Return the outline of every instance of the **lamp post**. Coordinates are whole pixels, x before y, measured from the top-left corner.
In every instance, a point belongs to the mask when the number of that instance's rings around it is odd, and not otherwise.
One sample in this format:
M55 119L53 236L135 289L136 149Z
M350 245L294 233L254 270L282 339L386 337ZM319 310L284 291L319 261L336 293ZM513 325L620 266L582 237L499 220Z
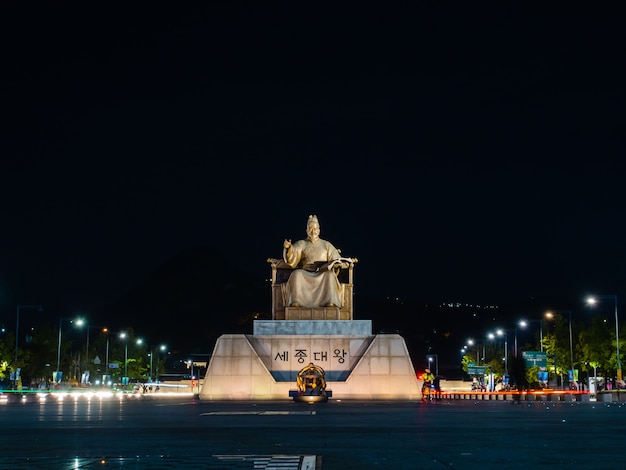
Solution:
M119 337L125 340L125 355L124 378L125 376L128 380L128 341L129 337L128 333L124 332L123 332L121 333L120 333ZM141 338L137 338L134 342L138 345L142 344L143 340ZM108 335L107 338L108 340Z
M487 334L487 338L492 341L495 340L496 335L495 334L490 332L490 333ZM483 345L483 362L486 362L486 356L484 343Z
M554 358L554 368L555 388L557 384L558 386L557 373L557 358L556 353L555 351ZM553 320L554 316L552 312L545 312L543 316L542 317L542 325L544 320L545 319ZM543 334L542 337L543 339Z
M432 362L434 357L435 363L435 375L437 375L439 374L438 365L438 354L432 354L434 355L430 355L426 358L428 359L429 367L430 369L430 365Z
M524 320L520 320L517 324L514 330L514 339L515 357L517 357L518 353L518 343L517 330L518 326L522 328L526 328L528 324L528 322Z
M90 330L96 328L101 328L101 332L106 334L105 366L105 374L109 375L108 374L109 362L109 331L107 327L100 325L88 325L85 319L80 319L76 321L77 326L81 326L86 325L87 332L86 333L86 364L85 371L89 373L89 359L88 352L89 354L90 336Z
M495 389L495 384L496 386L494 379L495 377L494 372L492 367L489 376L489 391L494 391ZM497 333L487 333L487 338L491 340L495 340L496 336ZM484 353L484 349L483 352L483 361L485 361Z
M571 310L554 310L546 313L546 317L547 315L550 319L552 317L552 313L567 313L568 315L569 340L570 358L570 366L572 373L572 379L574 379L574 372L573 349L573 342L572 327L572 323Z
M15 363L18 359L18 349L19 329L19 325L20 309L34 309L38 311L43 311L42 305L19 305L18 303L17 308L16 322L15 345Z
M57 366L55 374L55 381L56 381L60 372L61 347L62 337L62 326L63 320L67 320L67 318L65 318L61 317L59 321L58 345L57 356Z
M159 361L160 363L159 351L164 351L166 350L166 346L162 344L157 349L157 355L156 374L156 383L160 382L159 381Z
M616 373L617 377L617 380L622 380L622 372L620 355L619 344L619 323L618 316L617 295L599 295L595 296L592 296L587 299L587 303L594 306L597 302L597 298L612 298L614 301L615 329L616 339L616 357L617 369Z
M479 351L477 343L475 347L476 351L476 365L480 366ZM474 340L470 339L467 340L467 345L472 346L474 345Z
M483 365L485 365L486 347L486 342L485 338L483 338L482 345L482 358L481 358Z
M539 327L540 341L540 351L542 352L544 351L543 338L543 326L545 315L542 315L539 319L529 320L522 320L526 323L532 323L536 322L539 323L540 329Z
M124 377L127 377L127 373L128 353L128 336L126 332L122 332L119 336L123 339L125 340L125 350L124 371Z
M499 336L504 336L504 349L505 357L504 355L505 367L505 375L508 375L508 334L507 336L506 330L500 329L495 333Z
M87 321L81 318L76 321L76 325L79 327L85 326L87 331L86 332L86 342L85 369L85 374L88 370L89 364L88 354L89 348L89 335L90 325L88 325Z
M108 328L104 328L103 330L106 334L106 341L105 362L105 375L108 375L109 367L109 332Z

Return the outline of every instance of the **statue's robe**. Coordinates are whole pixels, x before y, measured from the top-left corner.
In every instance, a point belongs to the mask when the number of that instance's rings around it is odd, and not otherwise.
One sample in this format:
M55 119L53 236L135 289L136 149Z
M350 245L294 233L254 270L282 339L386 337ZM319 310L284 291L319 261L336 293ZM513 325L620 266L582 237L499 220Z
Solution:
M326 264L341 257L339 251L328 241L319 238L314 242L307 240L298 240L285 252L284 261L295 270L291 274L287 283L282 284L282 292L285 306L297 306L306 308L331 306L342 307L343 293L343 286L339 281L335 272L326 268Z

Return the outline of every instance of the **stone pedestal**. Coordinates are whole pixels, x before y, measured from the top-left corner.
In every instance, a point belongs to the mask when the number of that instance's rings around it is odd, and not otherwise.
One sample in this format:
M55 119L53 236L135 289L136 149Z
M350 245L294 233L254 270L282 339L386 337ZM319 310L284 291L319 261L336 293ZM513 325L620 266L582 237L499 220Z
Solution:
M349 312L343 311L337 307L322 307L314 308L292 307L285 307L285 320L351 320Z
M222 335L217 342L198 398L209 400L289 399L289 391L296 387L296 375L305 366L312 362L324 369L327 389L332 391L332 399L420 399L420 393L417 378L403 338L396 334L372 335L370 320L274 320L254 322L253 335Z

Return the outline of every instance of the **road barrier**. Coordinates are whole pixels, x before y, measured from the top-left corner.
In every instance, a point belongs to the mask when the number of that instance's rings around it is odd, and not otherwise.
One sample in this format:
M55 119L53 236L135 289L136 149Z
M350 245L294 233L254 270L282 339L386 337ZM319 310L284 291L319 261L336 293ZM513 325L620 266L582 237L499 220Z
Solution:
M482 392L474 391L449 391L451 392L442 391L441 396L443 399L454 400L474 400L509 401L551 401L574 402L587 402L593 398L588 392L574 391L564 391L545 389L547 390L529 391L524 392L514 391ZM604 396L602 401L617 401L619 397L612 397L608 400ZM622 393L622 399L626 399L626 394ZM599 395L603 395L602 391Z

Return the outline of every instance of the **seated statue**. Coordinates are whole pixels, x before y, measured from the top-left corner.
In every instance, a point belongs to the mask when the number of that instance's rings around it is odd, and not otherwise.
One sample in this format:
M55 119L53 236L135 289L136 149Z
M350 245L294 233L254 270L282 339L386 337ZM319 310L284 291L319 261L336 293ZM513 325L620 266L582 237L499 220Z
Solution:
M283 258L285 263L294 269L284 286L283 296L287 307L342 307L343 299L343 285L339 282L336 271L341 268L346 268L348 263L354 260L341 258L339 251L329 242L320 238L320 226L316 215L309 215L306 228L307 238L294 243L286 239L283 244Z

